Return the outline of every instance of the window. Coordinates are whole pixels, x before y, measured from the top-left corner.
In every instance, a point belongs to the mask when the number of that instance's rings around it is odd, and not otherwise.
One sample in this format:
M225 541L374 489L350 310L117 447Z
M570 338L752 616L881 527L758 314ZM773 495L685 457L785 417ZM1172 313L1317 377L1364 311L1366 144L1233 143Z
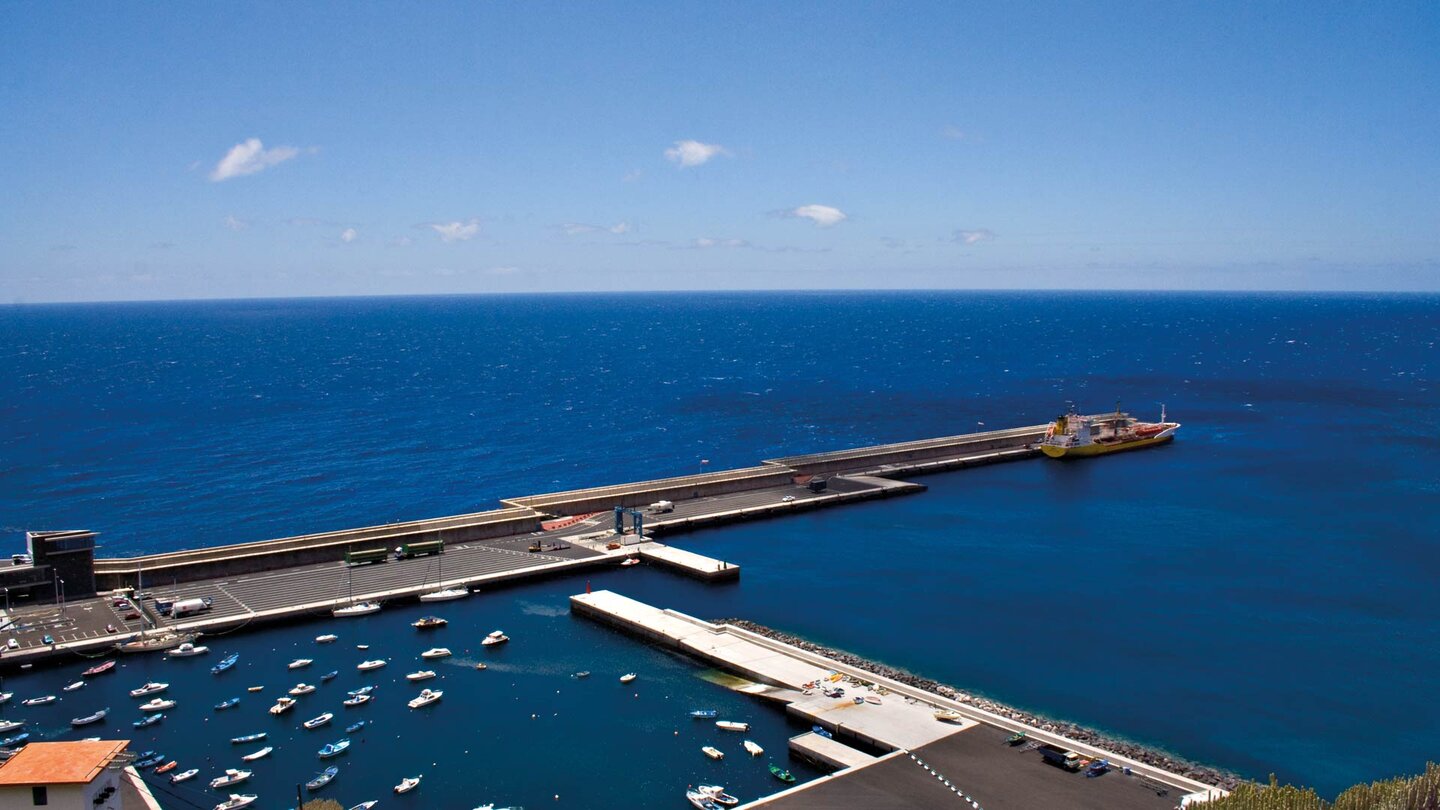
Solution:
M46 786L33 786L32 790L33 806L43 806L48 805L48 792Z

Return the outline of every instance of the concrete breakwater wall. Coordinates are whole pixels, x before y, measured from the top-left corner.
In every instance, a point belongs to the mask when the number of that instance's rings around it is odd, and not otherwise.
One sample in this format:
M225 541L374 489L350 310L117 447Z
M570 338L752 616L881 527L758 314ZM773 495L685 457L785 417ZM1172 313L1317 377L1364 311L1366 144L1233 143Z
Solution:
M866 670L906 685L1083 743L1121 755L1168 772L1180 774L1198 782L1232 791L1243 779L1236 774L1216 768L1191 762L1129 741L1118 739L1070 722L1055 720L1020 710L987 698L979 697L904 670L877 663L845 651L828 647L743 619L728 618L713 620L715 624L731 625L784 644L814 653L850 666Z
M1044 438L1048 425L1039 425L851 449L765 460L765 464L780 466L802 475L823 475L861 470L873 471L883 468L903 468L922 465L939 460L981 455L993 451L1012 450L1037 443Z

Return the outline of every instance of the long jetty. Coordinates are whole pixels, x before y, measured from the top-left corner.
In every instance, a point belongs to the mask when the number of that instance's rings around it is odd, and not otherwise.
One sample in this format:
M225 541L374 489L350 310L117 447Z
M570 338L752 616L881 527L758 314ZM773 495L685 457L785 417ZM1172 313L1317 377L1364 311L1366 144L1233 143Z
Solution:
M924 485L896 479L906 476L1033 458L1048 426L1037 425L765 460L752 467L504 499L499 510L131 557L93 558L93 531L30 532L35 565L0 571L0 587L7 575L24 580L39 601L52 595L35 589L54 579L64 579L70 594L69 606L34 605L4 612L4 625L22 646L0 657L0 665L33 661L68 652L95 652L159 627L180 631L215 631L324 613L341 599L408 599L440 587L470 587L566 573L591 566L613 565L632 555L709 580L732 580L739 572L726 562L697 559L677 550L635 548L634 541L711 526L924 491ZM165 618L141 604L138 617L93 594L161 588L169 598L208 597L213 603L210 611L182 619ZM440 551L439 565L429 556L364 566L345 565L359 556L386 558L391 549L422 546ZM643 511L643 535L616 535L613 522L663 500L671 504L667 511Z

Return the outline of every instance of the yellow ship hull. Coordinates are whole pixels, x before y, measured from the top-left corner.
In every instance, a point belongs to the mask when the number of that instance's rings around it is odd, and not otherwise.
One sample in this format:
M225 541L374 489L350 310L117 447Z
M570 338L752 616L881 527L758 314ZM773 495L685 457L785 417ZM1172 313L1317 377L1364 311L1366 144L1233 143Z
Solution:
M1173 433L1150 438L1114 443L1094 443L1069 447L1064 447L1041 444L1041 449L1044 454L1052 458L1073 458L1094 456L1142 448L1161 444L1169 441L1175 437Z

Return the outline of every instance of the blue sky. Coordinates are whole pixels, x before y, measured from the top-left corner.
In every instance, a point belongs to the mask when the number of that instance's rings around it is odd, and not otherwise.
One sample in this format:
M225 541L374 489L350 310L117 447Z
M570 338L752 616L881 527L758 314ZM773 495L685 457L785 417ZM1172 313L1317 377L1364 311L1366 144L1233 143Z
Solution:
M1440 290L1440 3L1409 3L494 3L2 4L0 16L0 301L33 301L570 290L869 288L1026 288Z

